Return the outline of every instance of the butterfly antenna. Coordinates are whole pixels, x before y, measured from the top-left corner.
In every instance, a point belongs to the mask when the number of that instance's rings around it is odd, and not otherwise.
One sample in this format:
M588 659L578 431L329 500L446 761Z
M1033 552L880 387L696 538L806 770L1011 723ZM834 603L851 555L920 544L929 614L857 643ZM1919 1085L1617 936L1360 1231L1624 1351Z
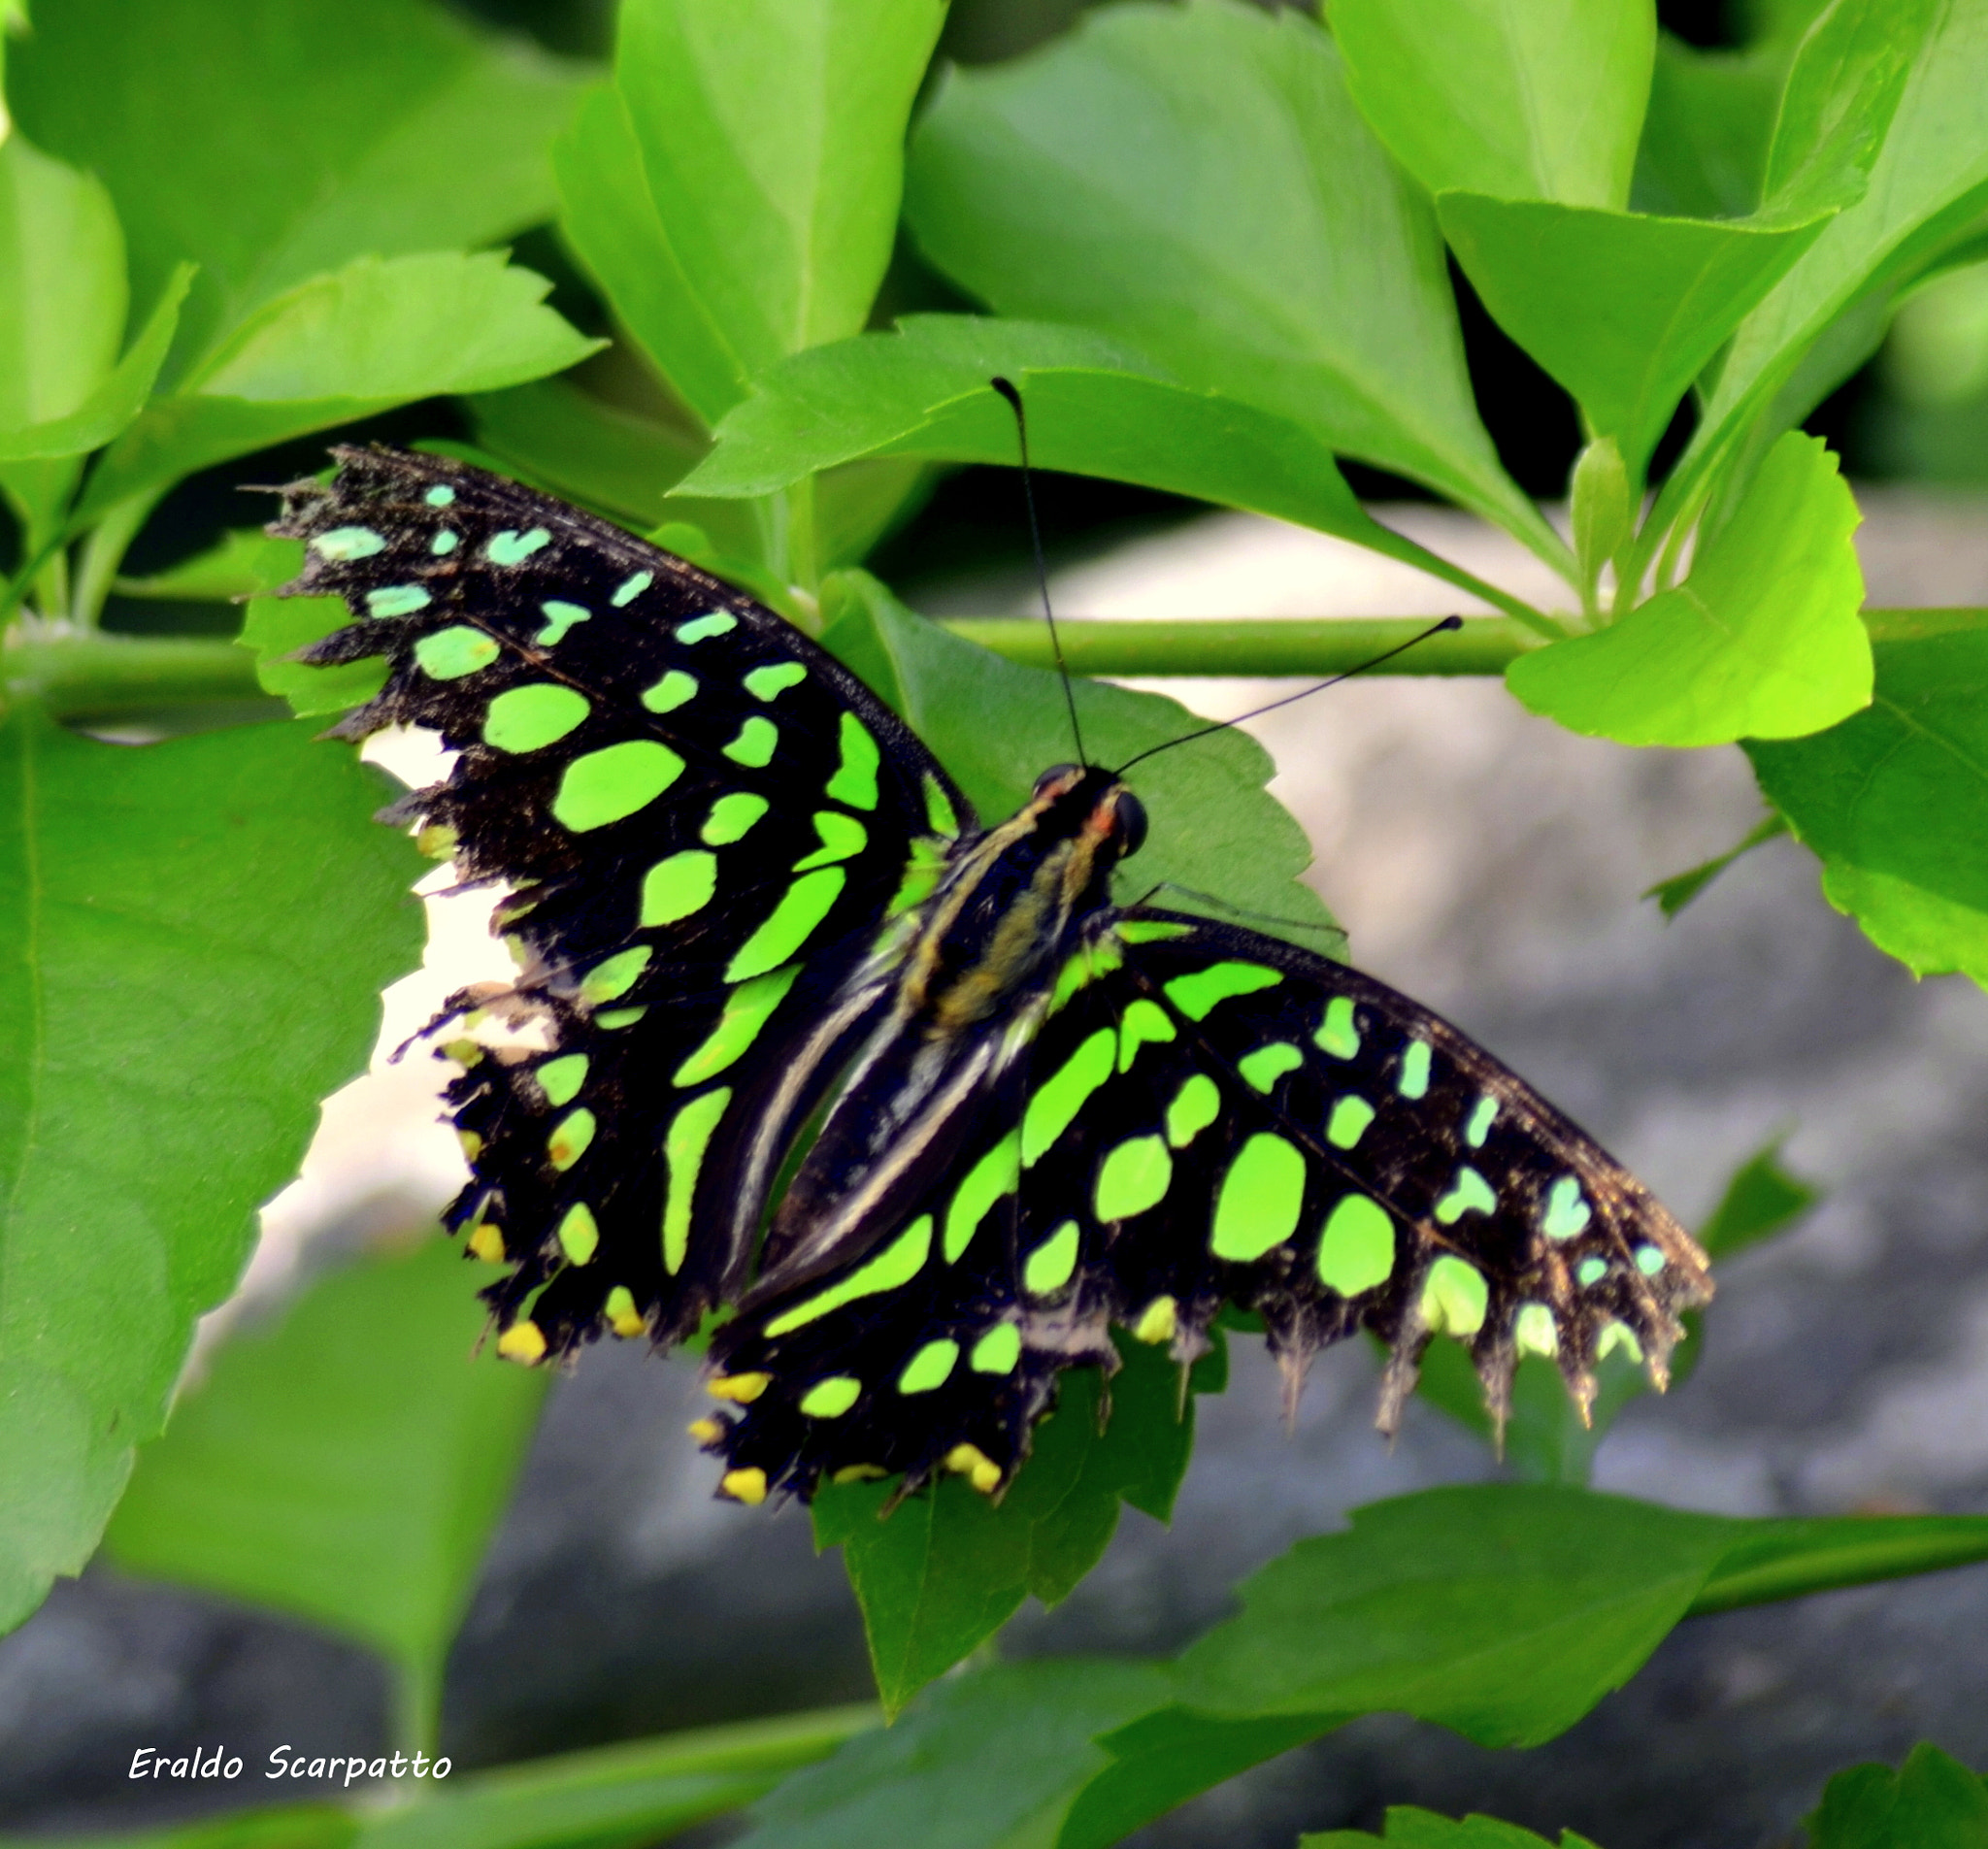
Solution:
M1049 595L1045 559L1034 498L1025 412L1019 390L1008 378L997 376L989 380L990 386L1010 404L1016 425L1024 497L1041 599L1051 642L1053 655L1063 687L1078 763L1088 766L1089 761L1083 743L1071 677L1067 668Z
M1122 764L1113 775L1120 776L1138 764L1157 754L1242 723L1304 699L1379 666L1440 633L1456 630L1462 626L1462 617L1453 613L1438 621L1415 636L1351 669L1226 720L1211 723L1180 737L1148 748Z

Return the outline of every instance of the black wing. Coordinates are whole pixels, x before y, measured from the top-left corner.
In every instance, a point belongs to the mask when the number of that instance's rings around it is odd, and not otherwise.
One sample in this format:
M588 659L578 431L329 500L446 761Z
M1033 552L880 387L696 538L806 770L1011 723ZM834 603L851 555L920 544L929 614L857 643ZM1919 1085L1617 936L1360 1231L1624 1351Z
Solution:
M976 825L968 803L914 736L859 681L781 617L679 559L558 502L453 461L377 449L342 449L335 481L292 486L273 532L307 542L306 568L289 592L343 595L358 619L305 652L318 665L387 656L385 688L336 729L353 740L397 722L435 729L457 757L447 779L396 807L466 882L511 887L492 917L521 968L511 988L455 998L455 1011L487 1010L541 1043L529 1051L458 1040L446 1049L469 1067L448 1091L475 1176L448 1213L478 1253L515 1268L492 1291L508 1353L529 1361L599 1331L677 1338L742 1285L766 1197L785 1149L889 985L876 949L880 926L931 887L950 839Z
M1597 1356L1621 1343L1662 1383L1680 1310L1711 1295L1705 1255L1640 1183L1526 1084L1441 1018L1360 973L1251 931L1143 909L1099 919L1089 964L1101 973L1048 1018L1031 1050L1026 1091L1006 1110L988 1104L971 1151L893 1238L846 1271L783 1293L772 1279L719 1336L720 1396L744 1403L743 1416L712 1427L735 1494L810 1489L821 1472L905 1470L911 1482L950 1465L993 1489L1012 1474L1063 1366L1111 1358L1106 1326L1113 1320L1191 1360L1224 1301L1260 1312L1295 1393L1312 1353L1366 1325L1391 1345L1380 1423L1393 1427L1427 1341L1443 1333L1467 1342L1500 1417L1522 1351L1552 1355L1585 1405Z

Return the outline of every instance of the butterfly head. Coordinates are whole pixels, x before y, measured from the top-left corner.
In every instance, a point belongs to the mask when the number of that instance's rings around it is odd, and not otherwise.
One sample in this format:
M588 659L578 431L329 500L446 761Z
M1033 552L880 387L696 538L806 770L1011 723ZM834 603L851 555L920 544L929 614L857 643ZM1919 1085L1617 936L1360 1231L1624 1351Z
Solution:
M1113 864L1137 852L1146 840L1148 824L1144 808L1114 773L1104 768L1063 764L1046 769L1035 781L1030 807L1042 831L1084 840L1094 853Z

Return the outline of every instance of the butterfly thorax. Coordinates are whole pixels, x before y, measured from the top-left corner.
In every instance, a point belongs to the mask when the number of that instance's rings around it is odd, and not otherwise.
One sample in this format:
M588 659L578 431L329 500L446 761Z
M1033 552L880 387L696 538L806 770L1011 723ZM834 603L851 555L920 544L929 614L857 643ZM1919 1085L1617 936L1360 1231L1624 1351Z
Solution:
M1111 873L1143 838L1143 818L1136 800L1110 772L1060 765L1039 777L1030 801L1010 819L959 844L942 884L916 916L890 1005L853 1064L817 1139L783 1198L769 1234L762 1274L783 1287L888 1232L895 1201L913 1196L977 1128L977 1102L991 1103L1048 1010L1057 974L1077 951L1087 922L1109 907Z

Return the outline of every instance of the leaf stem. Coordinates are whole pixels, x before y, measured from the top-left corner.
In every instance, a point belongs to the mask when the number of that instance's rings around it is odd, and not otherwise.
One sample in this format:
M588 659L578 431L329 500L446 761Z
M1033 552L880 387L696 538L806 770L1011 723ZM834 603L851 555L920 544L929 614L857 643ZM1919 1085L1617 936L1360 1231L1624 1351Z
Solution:
M1324 677L1360 667L1386 650L1410 641L1429 627L1428 617L1161 620L1060 619L1065 657L1073 674L1099 676L1161 676ZM1389 665L1389 673L1430 675L1496 675L1520 654L1543 644L1528 625L1509 617L1466 617L1460 629L1436 635ZM1053 667L1047 631L1037 618L946 618L942 626L1012 661L1031 666Z
M1774 1533L1733 1550L1702 1588L1686 1615L1704 1615L1846 1587L1956 1568L1988 1560L1988 1517L1973 1516L1831 1518L1774 1524Z
M94 631L124 555L159 498L150 492L129 498L109 508L83 541L72 592L71 618L81 631Z
M418 1753L432 1757L439 1747L443 1690L441 1663L423 1659L393 1664L394 1739L397 1750L412 1756Z
M130 638L95 633L21 638L0 652L0 687L36 694L55 718L73 722L104 721L179 706L257 699L262 695L250 654L234 643L162 638Z

